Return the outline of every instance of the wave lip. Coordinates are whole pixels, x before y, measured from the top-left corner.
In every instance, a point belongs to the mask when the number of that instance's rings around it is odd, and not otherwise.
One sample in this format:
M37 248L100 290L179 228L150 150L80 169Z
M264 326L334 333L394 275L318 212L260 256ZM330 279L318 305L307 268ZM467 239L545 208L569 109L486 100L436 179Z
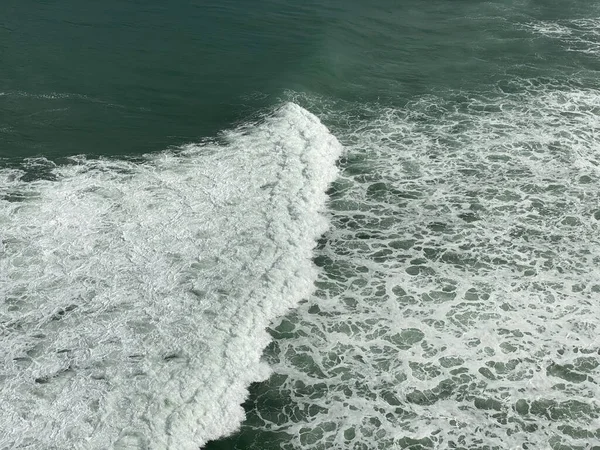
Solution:
M3 331L0 344L6 350L0 381L0 397L5 406L0 431L0 447L87 448L194 448L235 431L244 417L242 406L249 383L267 378L270 370L259 360L270 339L264 328L311 293L317 272L311 259L316 240L329 226L322 213L328 196L324 192L337 173L335 162L343 148L313 114L290 102L259 124L247 125L224 134L224 143L189 146L177 152L149 156L145 162L78 159L74 164L50 168L52 180L25 181L18 171L0 171L0 178L7 181L0 190L1 245L0 250L0 321Z

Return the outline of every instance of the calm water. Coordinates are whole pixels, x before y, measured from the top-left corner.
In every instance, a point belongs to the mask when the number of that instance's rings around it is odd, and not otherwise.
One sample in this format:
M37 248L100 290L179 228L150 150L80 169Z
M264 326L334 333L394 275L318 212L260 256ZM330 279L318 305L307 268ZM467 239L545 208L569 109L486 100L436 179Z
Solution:
M522 0L480 1L337 1L110 1L100 2L5 0L0 8L0 395L0 449L80 449L600 449L600 77L600 6L588 1Z

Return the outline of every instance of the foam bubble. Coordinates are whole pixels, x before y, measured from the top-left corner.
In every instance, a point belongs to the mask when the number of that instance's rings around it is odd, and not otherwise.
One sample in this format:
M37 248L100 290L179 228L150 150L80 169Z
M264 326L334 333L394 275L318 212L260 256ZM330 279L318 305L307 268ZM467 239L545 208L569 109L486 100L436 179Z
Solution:
M600 360L599 319L595 309L600 295L600 212L597 186L600 179L600 146L598 142L600 96L597 91L524 83L516 93L482 97L457 94L455 98L424 97L401 110L379 109L375 118L352 124L343 141L348 152L331 193L332 226L315 260L323 269L315 297L272 327L276 343L269 355L276 373L267 386L287 402L275 415L259 398L249 427L289 434L289 448L437 448L584 448L600 436L600 392L597 382Z
M310 260L315 240L329 225L321 214L326 199L325 190L336 174L335 161L342 147L317 118L297 105L287 104L262 122L225 133L224 144L191 145L177 152L147 156L144 161L73 158L72 163L58 166L38 159L34 168L0 169L0 313L2 357L0 447L73 448L196 448L235 429L243 419L242 404L250 382L266 379L270 371L259 359L270 338L264 330L271 320L311 293L317 272ZM28 172L42 174L26 182Z

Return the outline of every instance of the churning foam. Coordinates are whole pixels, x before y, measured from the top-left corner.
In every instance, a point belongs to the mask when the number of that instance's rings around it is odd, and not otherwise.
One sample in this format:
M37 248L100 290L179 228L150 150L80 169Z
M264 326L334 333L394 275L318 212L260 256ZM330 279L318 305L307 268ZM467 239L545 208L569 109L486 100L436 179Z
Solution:
M46 161L31 162L45 167L45 175L27 183L24 170L0 170L0 317L2 350L0 448L194 448L233 431L245 417L241 405L251 382L264 379L270 373L260 357L270 338L264 327L312 292L316 271L310 259L316 238L327 229L327 221L321 215L326 199L325 189L336 175L335 161L342 147L316 117L295 104L287 104L262 123L225 133L223 143L187 147L178 152L148 156L144 161L74 159L72 164L55 166Z
M377 117L352 124L342 140L347 151L340 176L333 185L330 204L333 225L315 259L322 268L316 295L275 326L276 350L270 353L277 374L268 384L287 400L283 413L260 409L251 422L271 431L289 433L290 448L317 449L588 449L600 441L600 319L597 312L600 295L600 206L597 187L600 180L600 146L598 141L600 98L598 91L548 86L534 80L520 82L519 93L497 93L486 98L457 94L455 98L424 97L401 110L378 110Z
M539 35L558 40L565 46L567 50L596 56L600 55L600 18L583 18L579 19L562 20L553 22L549 21L544 21L532 22L525 25L525 28Z

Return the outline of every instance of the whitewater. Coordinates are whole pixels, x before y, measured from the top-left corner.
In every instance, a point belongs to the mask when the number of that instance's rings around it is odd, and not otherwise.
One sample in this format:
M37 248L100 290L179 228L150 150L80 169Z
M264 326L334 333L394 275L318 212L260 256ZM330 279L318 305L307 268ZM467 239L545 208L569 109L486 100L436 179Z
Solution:
M209 2L34 2L18 1L0 19L0 36L6 35L0 79L0 449L401 450L600 450L600 66L600 8L590 1L508 0L485 2L414 1L258 2L251 8L236 0Z
M317 271L311 259L316 240L329 226L323 214L327 188L337 174L335 162L343 148L313 114L290 102L265 117L222 134L217 140L133 159L73 157L59 165L45 159L30 159L20 166L0 170L0 346L2 350L0 448L65 448L82 449L117 448L192 449L234 431L244 418L243 404L249 383L267 379L271 370L260 358L271 339L265 327L313 292Z

